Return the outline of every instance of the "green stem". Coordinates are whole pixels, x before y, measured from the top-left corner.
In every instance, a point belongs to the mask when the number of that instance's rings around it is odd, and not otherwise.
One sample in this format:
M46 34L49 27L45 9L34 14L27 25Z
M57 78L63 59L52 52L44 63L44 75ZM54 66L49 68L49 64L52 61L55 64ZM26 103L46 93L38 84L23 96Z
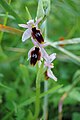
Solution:
M34 120L37 120L39 114L40 108L40 80L41 76L40 78L41 72L41 68L42 67L38 68L38 71L36 79L36 98L35 107L35 111Z
M47 94L44 98L44 120L47 120L48 118L48 96ZM48 90L48 82L46 80L44 83L44 92L47 92Z
M44 114L43 117L44 115L44 120L47 120L48 118L48 96L47 94L44 98L44 106L43 111L44 109ZM44 92L48 91L48 82L46 80L44 83ZM45 21L45 41L47 38L47 18Z

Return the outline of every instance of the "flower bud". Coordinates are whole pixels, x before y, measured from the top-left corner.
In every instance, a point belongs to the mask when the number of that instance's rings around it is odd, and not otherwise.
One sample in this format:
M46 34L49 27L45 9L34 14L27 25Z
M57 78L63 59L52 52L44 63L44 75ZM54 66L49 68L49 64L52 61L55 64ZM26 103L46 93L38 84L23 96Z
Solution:
M49 14L50 10L50 0L42 0L43 4L44 14L47 15Z

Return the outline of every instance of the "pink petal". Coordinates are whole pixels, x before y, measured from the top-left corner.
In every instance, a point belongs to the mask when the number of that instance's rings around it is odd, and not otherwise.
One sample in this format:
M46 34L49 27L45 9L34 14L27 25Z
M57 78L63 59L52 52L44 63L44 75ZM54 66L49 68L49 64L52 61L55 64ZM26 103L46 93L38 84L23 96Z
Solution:
M48 68L47 73L48 77L49 77L54 80L57 81L57 78L56 78L50 68L49 70Z
M32 41L35 46L38 46L37 40L36 42L31 36Z
M56 53L54 53L49 56L50 60L51 63L56 57Z
M49 45L48 43L44 43L40 45L43 47L45 47Z
M34 27L34 20L29 20L27 23L28 29L30 29L31 31L32 27L33 25Z
M30 38L31 34L31 32L28 28L23 34L22 36L22 40L23 42L29 38Z
M31 37L32 41L34 45L44 49L43 47L45 47L49 45L48 43L41 44L39 43Z
M51 69L52 68L54 68L53 64L45 61L44 64L45 66Z
M34 24L34 20L30 20L26 23L30 25Z
M49 57L49 56L45 50L45 49L40 46L43 58L47 61L48 61Z
M42 19L42 17L40 18L37 20L36 19L35 26L38 26L39 23Z
M18 24L19 26L24 28L28 28L29 27L25 24Z

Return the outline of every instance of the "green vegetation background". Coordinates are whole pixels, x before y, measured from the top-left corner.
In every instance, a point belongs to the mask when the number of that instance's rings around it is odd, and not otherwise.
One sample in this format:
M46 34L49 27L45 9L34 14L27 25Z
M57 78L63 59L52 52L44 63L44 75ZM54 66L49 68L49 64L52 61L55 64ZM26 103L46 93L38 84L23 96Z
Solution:
M32 67L27 59L27 54L30 48L33 46L30 40L22 44L21 35L18 35L4 32L4 34L0 33L1 44L0 45L0 120L30 120L30 115L35 113L34 112L34 105L35 99L34 101L32 97L36 95L35 92L35 83L37 71L36 67ZM62 36L65 39L80 38L80 1L78 0L51 0L51 6L50 13L47 19L47 25L48 37L52 42L59 41ZM64 86L55 91L50 93L48 97L48 110L49 120L58 120L58 106L61 96L71 88L74 82L79 80L80 78L80 61L79 63L74 59L71 58L57 49L51 47L47 47L47 49L46 49L48 53L56 52L57 54L57 58L54 63L55 67L53 71L55 75L56 75L58 79L57 83L54 82L56 81L49 80L48 83L49 89L53 88L59 84L63 85ZM63 120L79 120L80 118L80 80L77 85L71 89L63 103ZM10 5L15 12L22 18L25 24L28 21L25 7L27 6L31 14L33 19L35 18L38 4L38 0L12 0L10 4ZM76 44L72 45L64 45L63 48L70 51L71 52L77 56L80 56L80 44ZM10 16L7 21L7 26L12 26L10 27L21 29L18 25L22 21L17 20L12 16ZM3 24L6 17L7 11L0 4L0 24ZM39 117L41 118L43 114L43 98L41 98L40 116ZM44 87L44 82L45 81L41 82L41 93L43 93ZM32 101L34 102L29 102Z

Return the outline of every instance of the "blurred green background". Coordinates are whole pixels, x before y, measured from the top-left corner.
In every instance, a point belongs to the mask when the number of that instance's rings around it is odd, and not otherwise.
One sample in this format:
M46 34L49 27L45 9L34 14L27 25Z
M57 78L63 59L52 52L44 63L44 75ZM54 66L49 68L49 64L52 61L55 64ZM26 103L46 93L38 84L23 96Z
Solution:
M35 92L35 83L37 71L36 67L31 66L29 62L28 60L27 62L27 54L29 50L33 45L30 39L26 42L22 44L21 35L4 32L3 34L0 30L0 120L30 120L31 113L32 114L34 114L34 102L28 103L30 102L26 100L31 100L32 97L36 95ZM49 47L46 48L47 52L50 53L56 52L57 53L57 57L55 61L54 62L55 67L53 71L55 75L58 79L58 80L55 84L55 81L51 80L48 81L48 89L54 88L56 86L60 84L64 86L48 95L48 120L58 120L59 115L58 114L58 105L60 100L62 96L65 92L68 92L68 95L63 102L63 115L62 119L65 120L80 120L80 60L74 59L76 58L71 58L69 55L62 52L58 49L57 48L53 48L49 46ZM49 39L53 42L57 41L58 42L61 38L68 39L76 38L80 38L80 0L53 0L49 1L51 2L50 12L47 18L47 35ZM24 20L22 21L18 19L17 19L8 11L10 16L7 18L6 17L7 12L8 8L5 8L5 4L1 5L1 1L0 4L0 24L4 24L5 20L8 19L7 20L6 25L15 28L19 29L24 30L17 25L20 23L25 23L28 21L25 7L27 6L30 12L33 19L35 19L38 4L38 0L11 0L10 7L11 5L12 10L16 12L16 14L20 16L20 18ZM61 47L67 50L80 59L80 44L79 43L77 44L65 45ZM41 103L39 119L42 118L43 114L43 99L42 97L41 102ZM43 92L44 88L44 82L45 81L41 82L41 93ZM8 0L5 1L9 2Z

